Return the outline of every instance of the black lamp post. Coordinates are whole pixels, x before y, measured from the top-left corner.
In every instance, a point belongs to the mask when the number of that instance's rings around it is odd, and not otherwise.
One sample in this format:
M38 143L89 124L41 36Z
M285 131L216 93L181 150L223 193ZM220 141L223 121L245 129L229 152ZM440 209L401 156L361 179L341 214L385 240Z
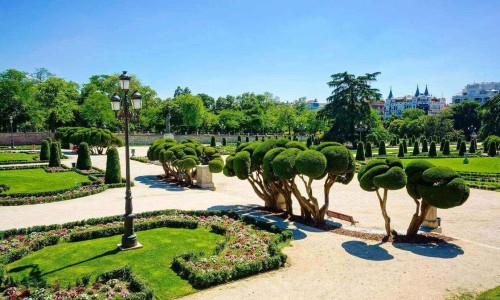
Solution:
M474 126L472 125L467 128L470 133L470 135L471 139L475 139L477 136L476 132L475 131L477 128Z
M111 103L113 111L118 112L120 109L121 103L123 103L123 114L118 116L123 118L125 122L125 152L126 174L126 187L125 204L124 227L124 233L122 236L122 243L118 246L123 250L133 249L143 247L138 241L134 229L134 220L131 190L129 148L129 120L137 115L130 111L130 107L131 103L135 110L141 109L142 105L142 96L136 91L130 96L132 104L127 97L130 83L131 76L127 75L127 71L123 71L119 78L120 80L120 88L124 93L124 98L120 99L118 95L114 94L111 98Z
M13 150L14 146L13 133L13 118L14 117L10 116L10 120L11 132L11 147Z
M354 129L359 132L360 138L360 142L362 142L362 132L366 131L367 129L363 124L361 121L358 126Z

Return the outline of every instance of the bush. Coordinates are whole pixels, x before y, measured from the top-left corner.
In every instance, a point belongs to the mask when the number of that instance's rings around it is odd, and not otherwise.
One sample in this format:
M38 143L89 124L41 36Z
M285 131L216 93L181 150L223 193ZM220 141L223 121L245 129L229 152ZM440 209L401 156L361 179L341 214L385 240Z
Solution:
M297 173L295 166L295 161L300 150L296 148L290 148L285 150L275 157L272 162L272 166L274 174L276 174L279 178L284 180L293 178Z
M364 161L365 159L364 151L364 147L362 142L359 142L357 145L357 150L355 159L358 161Z
M474 153L476 152L476 148L475 141L473 140L471 140L469 149L469 153Z
M445 140L446 139L442 138L440 143L440 147L439 151L442 152L443 152L444 148Z
M57 143L52 143L50 147L50 154L49 167L60 167L61 165L59 150Z
M386 154L386 150L385 141L381 140L383 141L380 141L378 154L380 156L385 156Z
M407 146L406 139L403 139L403 148L405 155L408 151L407 150Z
M497 149L497 143L493 142L491 142L490 144L489 142L488 151L488 156L493 157L497 156L496 155Z
M370 158L374 155L372 155L372 150L371 143L369 142L366 143L365 156L366 158Z
M215 160L213 160L209 161L209 164L208 164L210 172L214 173L218 173L222 172L224 165L224 164L222 161L213 159Z
M427 140L425 139L423 139L422 144L422 151L420 152L425 153L429 152L428 151L428 147Z
M225 137L223 137L222 140L222 145L225 146L227 145L227 141Z
M320 152L313 150L307 150L300 152L297 156L295 160L295 167L298 173L305 175L311 178L317 178L323 175L326 169L327 164L327 160L325 156Z
M88 170L92 169L92 165L90 156L90 152L88 144L84 142L82 142L78 147L78 156L76 166L77 169L84 170Z
M250 157L251 157L250 153L246 151L242 151L235 154L233 162L233 167L235 174L239 179L244 180L248 177L251 171L251 161Z
M105 183L108 184L121 183L121 173L119 155L117 149L113 147L112 147L108 149L107 154L106 168L105 179Z
M404 157L404 149L403 144L399 144L399 148L398 155L399 158Z
M462 141L460 137L457 142L456 149L456 150L460 150L460 148Z
M464 156L464 155L466 152L466 146L465 142L461 142L459 150L459 156Z
M249 141L249 136L246 136L245 138L245 142L248 143Z
M213 136L212 135L211 140L210 146L212 147L216 147L216 143L215 136Z
M430 146L430 150L428 154L429 157L436 157L437 155L436 149L436 145L434 141L432 142L431 142Z
M413 151L412 155L415 156L419 155L420 154L419 145L418 141L415 141L413 149Z
M309 147L313 144L312 143L311 137L308 137L306 143L306 147L309 148L311 148Z
M44 140L41 145L40 158L41 161L48 161L50 158L50 145L48 141L46 140Z
M447 139L444 144L443 150L442 153L444 155L450 155L450 147L449 142Z
M237 141L241 143L242 141L241 137L239 134L237 137Z

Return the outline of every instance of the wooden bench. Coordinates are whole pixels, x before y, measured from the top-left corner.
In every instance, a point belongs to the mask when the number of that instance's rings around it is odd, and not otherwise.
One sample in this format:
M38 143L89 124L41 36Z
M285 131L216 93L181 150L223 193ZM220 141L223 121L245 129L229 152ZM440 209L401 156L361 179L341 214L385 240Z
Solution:
M347 221L351 223L351 225L355 225L359 221L355 221L352 216L351 216L337 212L336 212L328 210L326 212L327 217L330 218L336 218L342 220Z

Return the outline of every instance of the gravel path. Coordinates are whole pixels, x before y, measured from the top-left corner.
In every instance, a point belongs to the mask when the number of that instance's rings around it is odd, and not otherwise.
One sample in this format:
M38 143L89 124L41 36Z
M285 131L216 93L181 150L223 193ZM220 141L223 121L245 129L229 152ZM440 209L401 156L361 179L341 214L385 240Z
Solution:
M191 209L234 209L263 218L293 230L295 239L285 250L289 257L288 267L202 291L186 298L191 299L304 299L422 299L426 298L443 299L451 291L461 288L477 292L500 285L500 193L472 189L471 198L463 206L448 210L439 210L438 214L443 220L443 234L460 239L446 245L436 246L378 243L320 231L298 224L289 223L248 209L249 207L262 204L261 200L253 193L247 182L217 174L213 177L217 190L184 189L159 183L153 174L160 174L162 170L159 166L131 161L131 172L136 184L133 189L134 211L138 212L168 208ZM50 224L124 213L124 187L83 198L53 203L13 207L0 207L0 229L4 229L43 224ZM383 227L383 221L375 194L362 191L355 180L348 186L334 185L331 196L331 209L351 215L360 222L357 227L362 228L379 229ZM404 230L407 226L413 212L413 202L404 191L390 191L388 206L394 228ZM105 156L92 156L94 166L105 168ZM147 147L134 147L138 155L144 155ZM71 156L64 163L69 164L77 158ZM123 165L124 149L119 149Z

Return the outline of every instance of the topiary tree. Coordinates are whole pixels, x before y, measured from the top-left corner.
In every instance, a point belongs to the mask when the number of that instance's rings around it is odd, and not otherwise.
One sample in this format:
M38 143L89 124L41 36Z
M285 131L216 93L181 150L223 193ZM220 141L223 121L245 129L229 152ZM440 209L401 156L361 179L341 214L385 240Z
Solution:
M386 154L386 148L385 141L383 140L381 141L380 141L378 153L379 156L385 156Z
M87 143L92 154L103 154L105 149L107 149L112 146L123 146L123 142L118 136L107 129L98 128L70 127L62 127L64 128L59 128L56 134L56 138L65 144L72 143L77 145L83 142Z
M121 173L119 155L117 149L114 147L110 147L107 152L106 168L105 177L105 182L106 184L110 184L121 183Z
M443 148L442 154L445 155L450 155L450 145L448 140L446 140Z
M439 151L442 152L443 152L444 148L445 140L446 139L442 138L440 143L440 147Z
M49 147L52 143L52 140L50 136L44 139L49 143Z
M403 139L403 150L405 154L408 152L407 147L406 139Z
M466 146L465 142L461 142L459 152L459 156L464 156L464 155L466 152Z
M437 156L436 145L434 141L430 143L430 149L428 155L430 157L435 157Z
M216 147L216 140L214 135L213 137L212 135L211 140L210 146L212 147Z
M50 147L50 152L49 167L60 167L61 165L60 156L58 146L56 143L52 143Z
M418 141L415 141L413 149L413 151L412 155L414 156L418 156L420 154L419 145Z
M246 136L245 138L245 142L247 142L248 144L249 140L249 136Z
M309 148L311 148L309 147L313 144L312 143L311 137L308 137L306 143L306 147Z
M425 139L423 139L422 144L422 153L427 153L428 151L428 147L427 140Z
M257 134L255 137L255 141L259 141ZM240 140L240 142L241 142L241 141Z
M55 143L57 144L59 155L62 159L63 156L62 151L62 147L61 142L57 141Z
M241 143L242 140L240 135L237 136L237 141Z
M390 217L387 212L387 198L389 190L394 190L401 189L406 186L407 180L406 174L403 170L403 166L400 160L396 158L389 158L384 160L372 160L360 169L358 173L358 180L362 189L370 192L375 191L377 195L382 213L385 223L385 227L387 236L391 235ZM384 191L382 196L380 192L381 188Z
M40 158L41 161L48 161L50 158L50 145L48 141L47 140L43 140L41 145Z
M91 159L90 156L90 152L88 144L84 142L82 142L78 147L78 156L76 166L77 169L84 170L88 170L92 169Z
M404 151L403 144L399 144L399 148L398 155L399 158L404 157Z
M225 146L227 145L227 141L225 137L223 137L222 140L222 145Z
M365 156L367 158L371 158L372 156L372 150L371 143L369 142L366 143Z
M475 153L476 151L475 141L473 140L471 140L469 149L469 153Z
M462 142L461 138L458 138L457 145L456 146L456 150L460 150L460 147Z
M406 187L408 193L413 199L416 205L416 209L407 231L407 235L415 235L423 222L428 211L432 206L443 209L447 209L453 207L462 205L469 197L470 191L465 182L455 171L448 167L441 166L436 167L430 162L423 160L415 160L407 165L405 170L408 180Z
M362 142L359 142L357 145L356 160L359 161L363 161L365 160L364 151L364 147Z
M497 143L495 142L490 142L488 145L488 156L493 157L497 156L496 155L497 149Z

